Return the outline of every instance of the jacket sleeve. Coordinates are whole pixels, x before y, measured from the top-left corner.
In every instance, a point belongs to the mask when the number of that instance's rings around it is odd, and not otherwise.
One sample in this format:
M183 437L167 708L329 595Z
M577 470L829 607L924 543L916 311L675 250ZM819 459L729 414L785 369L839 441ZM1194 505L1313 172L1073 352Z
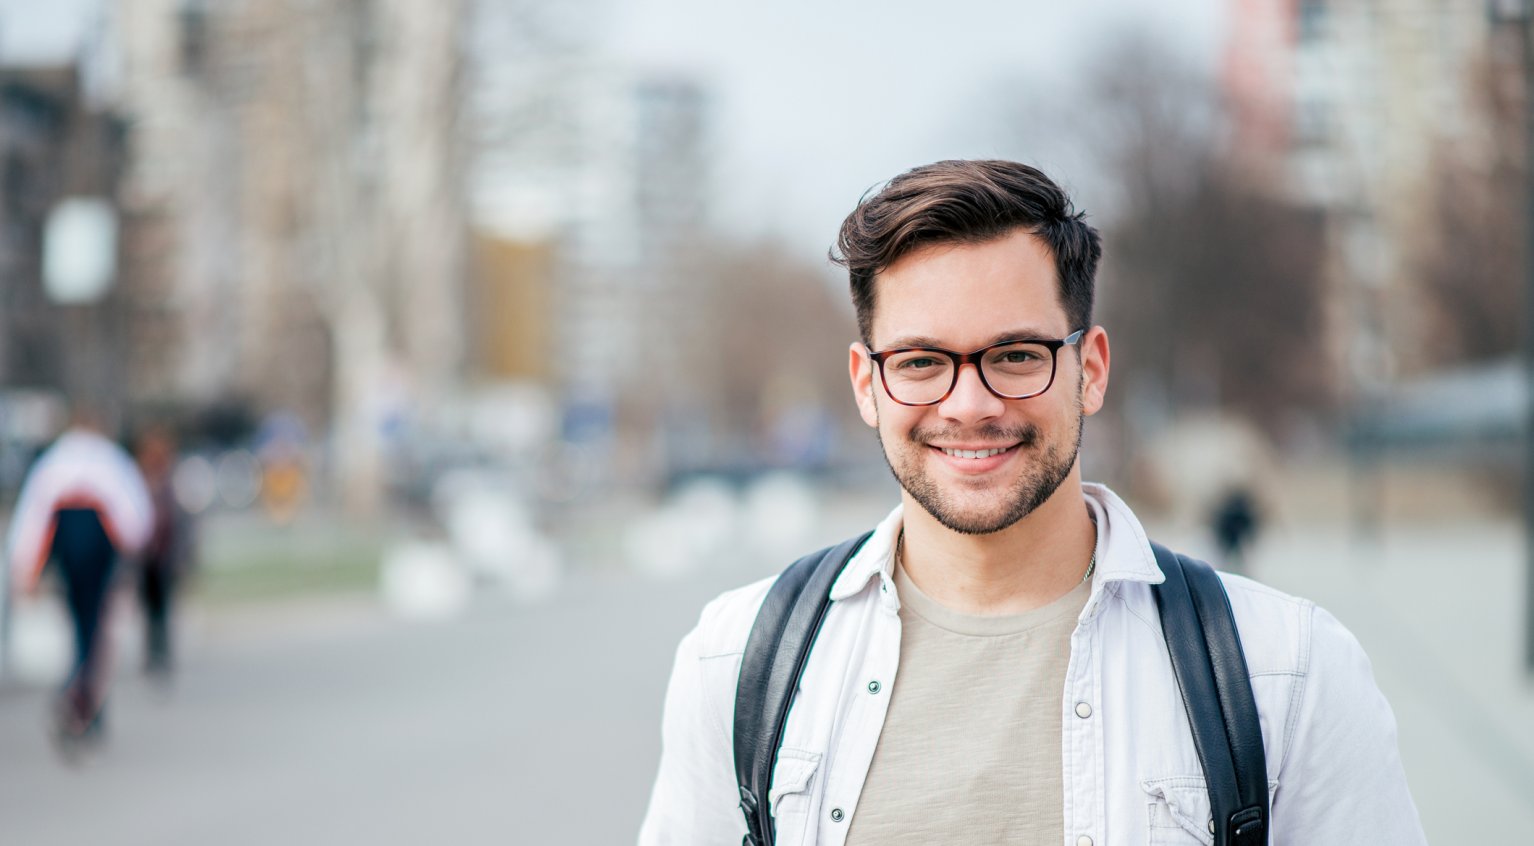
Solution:
M55 495L52 490L47 454L32 467L23 484L14 510L6 541L5 553L11 584L19 593L33 589L44 567L49 551L46 547L51 539Z
M724 685L738 674L739 653L708 656L700 655L703 624L683 638L678 649L664 705L661 759L648 810L637 839L642 846L693 846L697 844L740 844L747 831L739 807L734 771L731 731L725 727L718 702L733 699L734 684Z
M1280 771L1272 812L1274 846L1307 846L1325 843L1387 843L1399 846L1426 845L1420 818L1409 791L1398 748L1395 719L1389 705L1375 683L1370 662L1355 637L1330 613L1313 605L1309 629L1308 666L1288 730L1292 737Z
M104 484L103 499L108 512L109 524L115 531L113 540L118 552L124 555L137 555L143 550L152 534L155 516L154 505L143 476L129 455L114 446L112 455L112 483Z

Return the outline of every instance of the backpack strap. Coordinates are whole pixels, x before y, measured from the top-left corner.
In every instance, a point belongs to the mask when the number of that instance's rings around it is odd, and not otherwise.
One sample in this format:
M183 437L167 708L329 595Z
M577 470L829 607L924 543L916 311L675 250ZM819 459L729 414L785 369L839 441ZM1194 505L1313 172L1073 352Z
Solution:
M789 707L800 680L811 647L830 603L829 589L852 556L870 536L872 532L803 557L783 572L771 587L757 615L743 654L734 709L734 757L741 807L748 825L744 846L770 846L775 836L768 795Z
M1176 554L1159 544L1150 544L1166 580L1152 587L1166 640L1210 796L1215 846L1266 846L1270 818L1264 745L1248 672L1230 604L1218 574L1206 563Z

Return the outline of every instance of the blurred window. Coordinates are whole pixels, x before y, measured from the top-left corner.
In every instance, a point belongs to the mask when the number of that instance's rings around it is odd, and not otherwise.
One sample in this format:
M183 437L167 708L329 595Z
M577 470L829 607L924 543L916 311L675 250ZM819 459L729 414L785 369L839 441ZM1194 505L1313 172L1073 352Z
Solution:
M208 13L203 0L187 0L179 10L181 70L190 76L199 74L204 70L208 44Z
M1326 0L1300 0L1298 11L1298 31L1300 43L1312 42L1321 40L1325 33L1325 23L1327 15Z
M1300 100L1296 105L1294 124L1294 140L1301 144L1319 144L1327 141L1330 122L1330 110L1327 102L1318 97L1308 97Z
M29 192L30 171L23 157L13 152L5 157L3 168L0 168L0 180L3 180L3 192L4 206L8 217L19 222L26 212L28 207L27 199Z

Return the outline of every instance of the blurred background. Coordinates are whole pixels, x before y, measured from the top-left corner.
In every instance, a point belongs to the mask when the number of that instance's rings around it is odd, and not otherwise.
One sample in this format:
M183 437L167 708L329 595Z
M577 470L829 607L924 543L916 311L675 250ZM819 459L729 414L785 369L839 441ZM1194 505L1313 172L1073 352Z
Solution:
M947 157L1006 157L1036 163L1069 189L1106 239L1097 318L1114 338L1114 391L1086 431L1085 475L1115 486L1163 540L1324 604L1359 636L1396 711L1405 766L1431 841L1456 844L1534 829L1534 704L1526 484L1530 207L1530 5L1522 0L1198 0L1021 4L783 0L749 7L691 0L0 0L0 522L10 511L30 464L85 404L125 446L149 429L174 438L173 497L192 543L174 616L174 673L143 675L146 620L125 565L108 620L115 663L108 740L83 757L60 757L49 743L47 704L68 667L71 635L57 590L5 599L0 634L0 842L17 843L630 843L649 795L671 653L707 598L872 525L897 499L873 434L856 417L843 368L855 333L845 280L825 258L841 219L870 187L909 167Z

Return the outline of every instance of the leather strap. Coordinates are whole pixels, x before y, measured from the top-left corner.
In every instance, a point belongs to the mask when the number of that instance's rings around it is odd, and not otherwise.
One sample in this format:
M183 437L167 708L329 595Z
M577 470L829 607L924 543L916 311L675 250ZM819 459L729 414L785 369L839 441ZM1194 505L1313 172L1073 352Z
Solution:
M1163 630L1210 796L1215 846L1266 846L1270 818L1264 746L1248 672L1231 608L1219 575L1206 563L1175 554L1160 544L1151 545L1166 582L1153 587Z
M742 659L734 710L734 759L742 809L747 823L746 846L771 846L775 836L768 796L788 710L828 607L830 588L849 560L872 533L871 532L801 558L782 573L770 589L751 629Z
M1166 581L1152 589L1210 796L1216 846L1265 846L1270 825L1264 748L1249 676L1229 603L1218 574L1208 565L1151 543ZM734 712L734 755L741 807L748 825L744 846L772 846L775 834L768 797L788 710L829 604L829 588L870 533L806 556L789 567L769 590L750 633L742 660Z

